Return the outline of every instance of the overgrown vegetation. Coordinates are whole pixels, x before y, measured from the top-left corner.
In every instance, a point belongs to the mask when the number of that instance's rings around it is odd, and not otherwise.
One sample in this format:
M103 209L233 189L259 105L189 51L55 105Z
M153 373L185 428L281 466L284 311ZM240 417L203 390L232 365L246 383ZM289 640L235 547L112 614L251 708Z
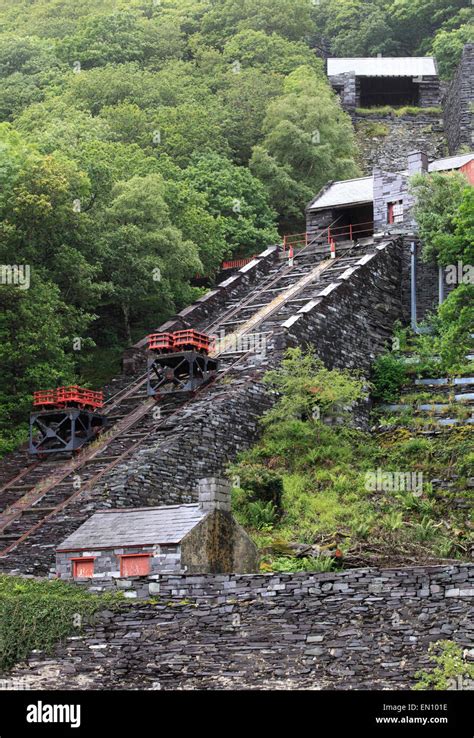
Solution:
M365 138L384 137L388 135L389 129L387 125L383 123L376 121L359 121L356 125L356 130Z
M385 117L390 116L394 117L415 116L422 115L435 116L439 117L442 113L442 107L428 107L406 106L393 107L388 105L383 106L365 107L360 107L355 110L356 114L360 116L377 117Z
M122 599L118 594L91 595L76 585L68 584L55 579L51 581L27 579L0 574L0 671L4 672L16 663L26 657L34 648L50 653L54 647L68 636L80 633L82 626L86 624L99 609L109 609L117 606Z
M428 177L416 174L411 181L411 187L416 197L415 215L423 248L422 254L425 261L435 261L443 266L456 265L460 260L465 265L471 265L471 270L466 277L466 284L474 284L474 271L472 267L474 263L474 189L461 172L447 174L434 172Z
M474 663L465 660L462 647L453 641L443 640L430 644L429 648L430 660L436 665L431 671L421 670L416 673L415 678L419 680L412 689L418 690L441 690L462 688L467 689L471 688L474 683Z
M347 373L324 369L312 354L293 349L289 351L280 369L268 375L267 382L279 393L276 403L263 419L263 438L253 449L243 454L232 470L234 481L234 511L241 523L251 530L262 552L262 569L269 571L293 571L373 564L398 564L468 557L471 537L467 506L452 507L453 498L468 500L469 492L466 482L472 468L472 428L458 428L445 435L425 438L406 428L395 428L380 435L372 435L352 427L347 414L349 405L362 401L366 391L360 379ZM455 487L440 491L433 488L430 480L454 475L458 481ZM396 386L385 380L379 392L388 389L396 395ZM416 474L416 485L412 476L407 482L406 474Z

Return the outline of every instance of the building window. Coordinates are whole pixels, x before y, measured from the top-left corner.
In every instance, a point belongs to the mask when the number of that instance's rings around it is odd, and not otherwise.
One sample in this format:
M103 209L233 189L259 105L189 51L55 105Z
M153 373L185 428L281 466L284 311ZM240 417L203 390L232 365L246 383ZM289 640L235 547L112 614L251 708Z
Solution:
M388 224L403 223L403 200L388 203Z
M72 560L72 572L74 578L89 578L93 577L94 571L94 558L79 558Z
M120 574L122 577L137 576L143 576L150 573L151 565L151 554L135 554L131 555L122 555L120 558Z

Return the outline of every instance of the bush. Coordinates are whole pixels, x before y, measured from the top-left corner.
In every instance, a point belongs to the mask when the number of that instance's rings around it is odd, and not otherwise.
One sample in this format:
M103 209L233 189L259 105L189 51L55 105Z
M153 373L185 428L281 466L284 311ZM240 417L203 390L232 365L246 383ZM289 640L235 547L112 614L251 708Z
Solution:
M434 643L430 644L428 651L430 660L437 665L431 672L421 670L416 672L415 676L419 681L414 687L415 690L447 690L458 677L466 677L472 682L474 678L474 664L464 661L462 648L457 644L451 641L439 641Z
M250 527L259 530L272 527L277 520L278 515L275 506L270 502L265 503L260 501L249 502L247 509L247 517Z
M115 594L95 596L74 585L59 581L29 580L6 575L0 575L0 671L5 671L24 658L35 648L50 653L56 644L73 633L79 633L81 628L98 610L109 608L120 601L120 597Z
M265 503L269 502L277 509L281 509L281 500L283 489L283 481L281 475L277 472L273 471L263 464L255 463L244 463L231 467L235 486L246 492L246 502L261 501Z
M326 557L306 557L302 558L290 557L277 557L271 564L271 570L275 572L326 572L334 570L336 561L334 558Z
M373 366L372 382L373 386L372 394L375 399L387 402L394 402L399 398L400 391L406 380L406 370L404 362L394 354L386 354L377 358Z

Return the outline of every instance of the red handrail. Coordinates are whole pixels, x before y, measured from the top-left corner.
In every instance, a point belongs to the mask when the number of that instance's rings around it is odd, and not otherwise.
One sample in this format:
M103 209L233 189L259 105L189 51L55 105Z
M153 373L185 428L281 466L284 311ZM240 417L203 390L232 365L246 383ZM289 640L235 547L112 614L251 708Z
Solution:
M373 233L374 221L368 221L360 223L353 223L346 225L334 227L332 224L318 234L319 237L324 236L329 244L337 238L347 235L352 242L355 236L360 236L364 233L370 235ZM289 247L306 247L310 242L310 238L315 235L307 232L297 234L285 235L283 239L283 251L286 252Z
M248 257L232 260L222 262L221 269L224 270L236 268L240 268L251 262L256 256Z

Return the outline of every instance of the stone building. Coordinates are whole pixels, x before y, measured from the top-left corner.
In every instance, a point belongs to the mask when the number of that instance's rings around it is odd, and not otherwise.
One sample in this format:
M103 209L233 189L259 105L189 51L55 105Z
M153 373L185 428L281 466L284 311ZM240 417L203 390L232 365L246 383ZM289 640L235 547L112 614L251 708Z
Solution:
M316 238L319 232L331 227L330 234L336 241L353 240L371 236L375 232L401 233L416 230L416 225L412 213L414 200L409 190L409 178L417 173L423 173L461 171L474 186L474 152L437 160L429 163L426 154L418 151L408 154L407 169L400 172L388 172L375 167L372 176L336 182L328 182L308 205L306 209L307 230L310 240Z
M56 554L56 575L63 579L112 578L171 573L251 573L258 569L258 550L245 531L234 519L231 512L230 484L225 480L210 478L199 480L199 503L155 507L103 510L96 513L58 547Z
M440 86L436 62L433 57L374 57L370 58L327 58L327 75L332 86L340 96L342 107L350 113L359 107L371 107L388 105L394 107L404 106L431 107L440 105Z

